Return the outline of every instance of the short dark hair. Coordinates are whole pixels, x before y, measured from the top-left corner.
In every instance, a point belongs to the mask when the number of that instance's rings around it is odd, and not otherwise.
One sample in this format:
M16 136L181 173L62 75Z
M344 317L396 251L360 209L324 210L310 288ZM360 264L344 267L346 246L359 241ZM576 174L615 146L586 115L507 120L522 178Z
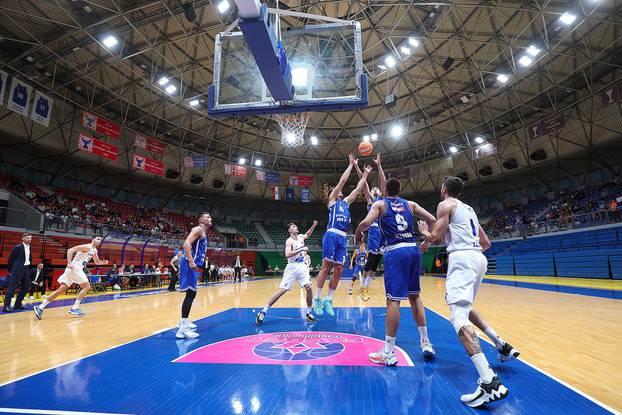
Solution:
M22 234L21 237L22 239L29 236L33 236L32 235L31 233L26 232Z
M457 197L461 194L464 187L464 182L461 178L454 176L449 176L444 179L443 184L446 189L448 194L453 197Z
M288 232L289 230L289 228L293 225L295 225L295 223L292 222L288 223L287 228Z
M400 181L395 178L390 178L386 183L386 191L388 196L396 196L400 193L401 187Z
M200 213L197 217L197 221L199 219L205 215L212 216L208 213L210 212L204 212Z

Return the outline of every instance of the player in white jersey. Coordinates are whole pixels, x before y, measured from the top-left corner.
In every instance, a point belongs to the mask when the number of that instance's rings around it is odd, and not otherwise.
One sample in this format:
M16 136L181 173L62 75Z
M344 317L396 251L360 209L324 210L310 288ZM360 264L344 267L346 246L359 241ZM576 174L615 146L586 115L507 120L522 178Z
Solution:
M481 349L477 333L471 322L481 329L495 344L499 352L500 361L506 361L517 357L519 352L498 336L492 327L485 323L480 315L473 308L474 300L487 268L487 258L481 253L490 247L490 241L479 223L476 213L471 207L457 199L463 190L464 184L460 178L450 176L443 181L441 192L442 199L437 208L437 220L430 231L426 222L418 222L420 234L431 243L440 243L444 236L447 247L448 257L448 271L446 279L446 301L450 308L450 320L460 340L475 366L480 376L477 389L474 393L461 396L461 401L471 407L476 407L505 398L510 392L500 381L491 368Z
M282 280L278 290L264 307L258 314L256 318L256 324L261 326L270 307L276 303L287 291L290 291L296 280L301 288L305 288L307 305L306 310L306 319L311 322L315 322L315 318L312 313L312 303L313 297L309 269L306 260L308 249L305 245L305 240L310 237L319 222L315 221L305 234L299 235L297 225L291 223L287 226L290 237L286 240L285 247L285 255L288 262L283 274Z
M68 312L73 315L80 316L86 315L79 307L81 302L91 288L88 278L83 270L92 258L96 265L108 265L108 260L101 260L98 256L97 248L102 242L102 237L94 237L90 243L76 246L69 249L67 253L67 266L64 273L58 279L60 287L44 300L39 306L35 306L33 310L37 318L41 321L44 308L60 295L65 293L74 283L80 285L81 289L78 294L74 304Z

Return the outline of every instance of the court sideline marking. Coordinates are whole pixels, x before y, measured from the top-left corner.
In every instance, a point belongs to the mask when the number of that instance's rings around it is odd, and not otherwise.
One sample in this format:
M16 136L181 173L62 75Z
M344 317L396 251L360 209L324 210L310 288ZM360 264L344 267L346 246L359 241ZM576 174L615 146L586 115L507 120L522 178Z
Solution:
M83 412L52 410L25 409L14 408L0 408L0 413L8 413L31 414L58 415L131 415L129 414L106 413L94 412Z

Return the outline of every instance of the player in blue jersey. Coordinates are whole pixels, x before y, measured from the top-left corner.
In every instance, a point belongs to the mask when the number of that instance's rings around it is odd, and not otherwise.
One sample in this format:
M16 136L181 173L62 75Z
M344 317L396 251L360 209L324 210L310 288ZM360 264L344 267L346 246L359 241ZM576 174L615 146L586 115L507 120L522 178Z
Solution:
M200 336L194 331L197 326L188 320L192 304L195 298L198 285L198 278L200 274L198 268L204 266L208 243L207 229L212 226L212 220L209 213L203 213L198 216L198 226L193 227L186 239L183 245L183 255L179 265L179 270L180 292L185 292L185 297L181 309L181 318L176 335L179 339L187 338L191 339Z
M354 251L350 261L350 269L353 270L352 281L348 294L352 295L354 284L357 279L361 279L367 259L368 253L363 242L361 242L358 248ZM361 281L361 290L363 289L362 280Z
M336 186L331 191L327 205L329 210L329 221L322 241L323 249L323 257L322 268L318 274L316 295L313 301L313 309L317 315L323 315L324 311L330 316L334 315L332 296L338 285L347 256L347 234L351 220L349 207L361 191L372 166L366 166L363 174L356 187L347 197L343 196L342 190L357 160L350 153L349 158L349 165L344 172ZM325 298L321 298L323 287L332 266L333 274L329 284L328 294Z
M382 237L376 220L369 229L367 233L368 253L367 261L364 268L364 272L361 281L361 298L364 302L369 300L369 287L373 278L376 274L383 248ZM367 208L369 212L371 205L376 201L381 200L385 193L386 185L386 178L381 163L381 156L379 152L374 160L377 166L380 184L380 187L374 187L370 189L366 182L363 188L363 192L367 202ZM360 178L362 176L362 172L357 167L357 172Z
M421 254L416 242L415 227L415 217L419 217L431 225L435 222L434 216L417 204L399 197L400 189L400 182L396 179L392 178L387 181L386 188L387 198L374 202L367 216L359 225L356 230L356 241L360 242L363 238L364 232L370 228L374 221L378 220L379 227L386 244L384 256L384 280L387 299L386 334L384 349L370 354L369 358L371 362L392 366L397 364L397 359L394 353L395 342L400 319L400 301L408 299L419 331L421 349L425 358L432 358L436 356L428 336L424 305L420 298L420 272Z

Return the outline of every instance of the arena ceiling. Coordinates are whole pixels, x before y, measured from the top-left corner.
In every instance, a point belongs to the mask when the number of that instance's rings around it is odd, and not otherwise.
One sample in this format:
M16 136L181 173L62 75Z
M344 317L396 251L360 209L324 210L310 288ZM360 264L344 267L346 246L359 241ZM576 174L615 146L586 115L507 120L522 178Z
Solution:
M237 19L233 0L225 13L218 10L221 0L170 1L114 0L3 0L0 4L0 68L56 99L51 127L43 129L0 106L0 127L7 142L45 147L36 159L77 160L68 164L134 173L131 165L132 131L149 134L168 143L165 166L181 170L178 183L187 184L192 174L202 174L206 190L215 178L225 179L229 191L236 182L223 176L223 163L262 160L262 168L295 173L310 173L318 178L312 191L316 198L320 195L319 182L333 180L345 166L346 155L357 147L363 136L376 132L375 149L383 153L386 170L410 167L409 190L429 192L436 188L440 179L449 173L466 174L471 182L521 171L529 173L540 161L531 154L542 150L549 160L590 152L621 136L621 104L609 105L602 96L622 78L622 0L547 1L319 1L279 1L280 8L361 22L363 37L363 62L369 78L369 107L358 111L313 113L306 134L318 136L318 144L289 149L282 146L277 124L263 117L212 120L206 113L207 89L212 80L214 37ZM75 139L85 109L115 121L124 127L119 162L99 161L76 150ZM533 139L528 130L543 120L559 114L564 116L564 127ZM209 155L211 164L201 172L185 170L180 160L190 153ZM244 181L244 194L267 197L271 192L250 173ZM176 81L177 92L167 94L156 81L164 75ZM399 49L410 38L418 39L418 46L405 56ZM191 23L184 13L184 3L190 3L197 17ZM593 162L611 171L607 159L591 154ZM304 24L296 17L283 17L284 27ZM389 53L398 58L395 67L382 69ZM104 40L112 34L120 43L107 49ZM386 96L395 93L396 105L386 105ZM475 151L487 144L493 153ZM393 137L395 124L402 128L402 133Z

